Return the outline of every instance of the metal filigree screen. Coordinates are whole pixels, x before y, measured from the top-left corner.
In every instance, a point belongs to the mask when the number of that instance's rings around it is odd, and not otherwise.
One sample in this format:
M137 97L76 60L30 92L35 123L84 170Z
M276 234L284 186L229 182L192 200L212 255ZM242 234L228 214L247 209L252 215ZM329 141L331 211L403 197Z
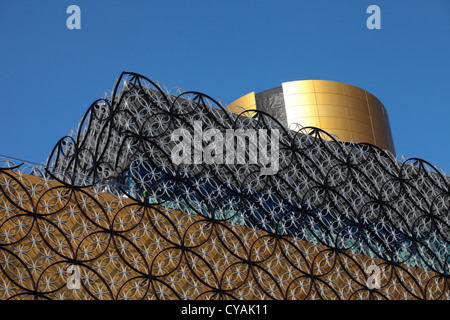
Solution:
M123 72L111 93L91 105L76 131L58 142L44 167L25 168L4 160L0 170L0 299L22 298L75 299L420 299L449 299L449 234L450 182L448 177L422 159L410 159L399 162L389 153L370 145L345 143L316 128L303 128L298 131L290 131L263 111L249 117L228 112L220 102L198 92L168 91L163 86L137 74ZM206 162L195 158L196 140L192 142L192 159L175 165L173 159L174 141L172 133L181 128L195 138L195 123L219 136L230 130L266 130L279 132L277 149L270 148L275 142L267 138L267 148L277 153L277 171L263 175L264 164L251 162L251 137L235 141L245 150L244 161L226 162ZM201 139L199 143L204 151L220 142Z

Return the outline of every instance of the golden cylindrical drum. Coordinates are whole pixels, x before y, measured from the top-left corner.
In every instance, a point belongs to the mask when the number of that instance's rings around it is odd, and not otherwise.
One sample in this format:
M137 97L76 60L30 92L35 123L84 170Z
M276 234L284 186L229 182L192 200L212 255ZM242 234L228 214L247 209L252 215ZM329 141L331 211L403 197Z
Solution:
M256 94L252 92L236 100L228 105L228 109L234 112L238 112L239 106L246 110L259 110L267 112L292 129L295 124L305 127L313 126L324 130L331 134L335 134L343 141L354 141L358 143L370 143L395 154L395 149L388 116L386 109L379 99L367 91L355 86L340 82L324 80L301 80L282 83L281 87L270 89ZM249 111L248 115L253 116Z

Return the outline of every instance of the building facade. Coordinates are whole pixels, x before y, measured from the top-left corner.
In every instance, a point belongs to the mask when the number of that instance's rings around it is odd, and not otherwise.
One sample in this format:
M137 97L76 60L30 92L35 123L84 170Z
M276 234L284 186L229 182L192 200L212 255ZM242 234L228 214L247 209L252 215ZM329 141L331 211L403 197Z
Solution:
M208 96L197 92L169 92L160 84L135 73L123 73L117 81L114 91L91 105L75 131L59 140L44 167L28 169L4 161L0 171L0 211L2 215L0 257L1 274L0 299L41 297L71 299L349 299L449 299L449 238L450 179L423 160L415 159L398 162L392 150L376 141L343 141L322 128L308 125L292 130L286 126L296 119L291 117L283 97L286 119L261 108L256 94L254 109L249 98L243 114ZM200 143L203 151L218 144L218 140L192 140L192 160L174 164L172 152L177 143L172 133L182 127L186 137L195 137L195 125L200 123L204 132L214 132L215 138L226 135L227 130L250 132L265 130L277 133L277 140L267 139L267 149L277 153L278 169L272 174L262 174L267 163L243 161L207 163L194 157ZM235 143L245 151L244 159L252 159L249 136Z

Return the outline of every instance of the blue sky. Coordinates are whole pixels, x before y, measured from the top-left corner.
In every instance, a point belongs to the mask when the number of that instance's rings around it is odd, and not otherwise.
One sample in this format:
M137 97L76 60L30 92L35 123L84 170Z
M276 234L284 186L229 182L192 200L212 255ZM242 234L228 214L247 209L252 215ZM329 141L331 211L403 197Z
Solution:
M1 1L0 5L0 91L1 95L0 132L0 154L11 156L39 163L44 162L57 141L75 127L91 103L111 88L122 71L136 72L171 87L200 91L228 103L251 91L257 92L279 86L282 82L305 79L335 80L358 86L371 92L383 102L388 111L397 154L424 159L446 170L450 169L450 0L411 1L391 0L328 0L260 1L248 0L170 1L164 0L136 1L62 1ZM366 27L367 7L374 4L381 8L381 30L370 30ZM68 30L66 8L73 3L81 8L81 30Z

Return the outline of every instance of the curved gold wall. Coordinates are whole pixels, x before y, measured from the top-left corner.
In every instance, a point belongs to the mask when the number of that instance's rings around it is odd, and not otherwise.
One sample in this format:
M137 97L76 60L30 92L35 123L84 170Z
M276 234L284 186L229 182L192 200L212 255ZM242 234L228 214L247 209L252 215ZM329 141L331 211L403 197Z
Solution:
M284 108L286 115L286 125L299 124L304 127L311 126L317 127L337 136L344 141L352 140L359 143L367 142L390 151L395 155L395 149L387 113L385 107L374 95L358 87L340 82L324 80L302 80L282 83L282 92L284 99ZM231 111L236 112L239 105L245 109L261 109L256 103L258 94L252 92L231 103L228 107Z
M245 110L252 110L256 109L256 103L255 94L256 93L252 92L247 94L236 100L227 106L227 109L235 113L241 113ZM255 112L249 112L244 114L248 116L253 116Z

